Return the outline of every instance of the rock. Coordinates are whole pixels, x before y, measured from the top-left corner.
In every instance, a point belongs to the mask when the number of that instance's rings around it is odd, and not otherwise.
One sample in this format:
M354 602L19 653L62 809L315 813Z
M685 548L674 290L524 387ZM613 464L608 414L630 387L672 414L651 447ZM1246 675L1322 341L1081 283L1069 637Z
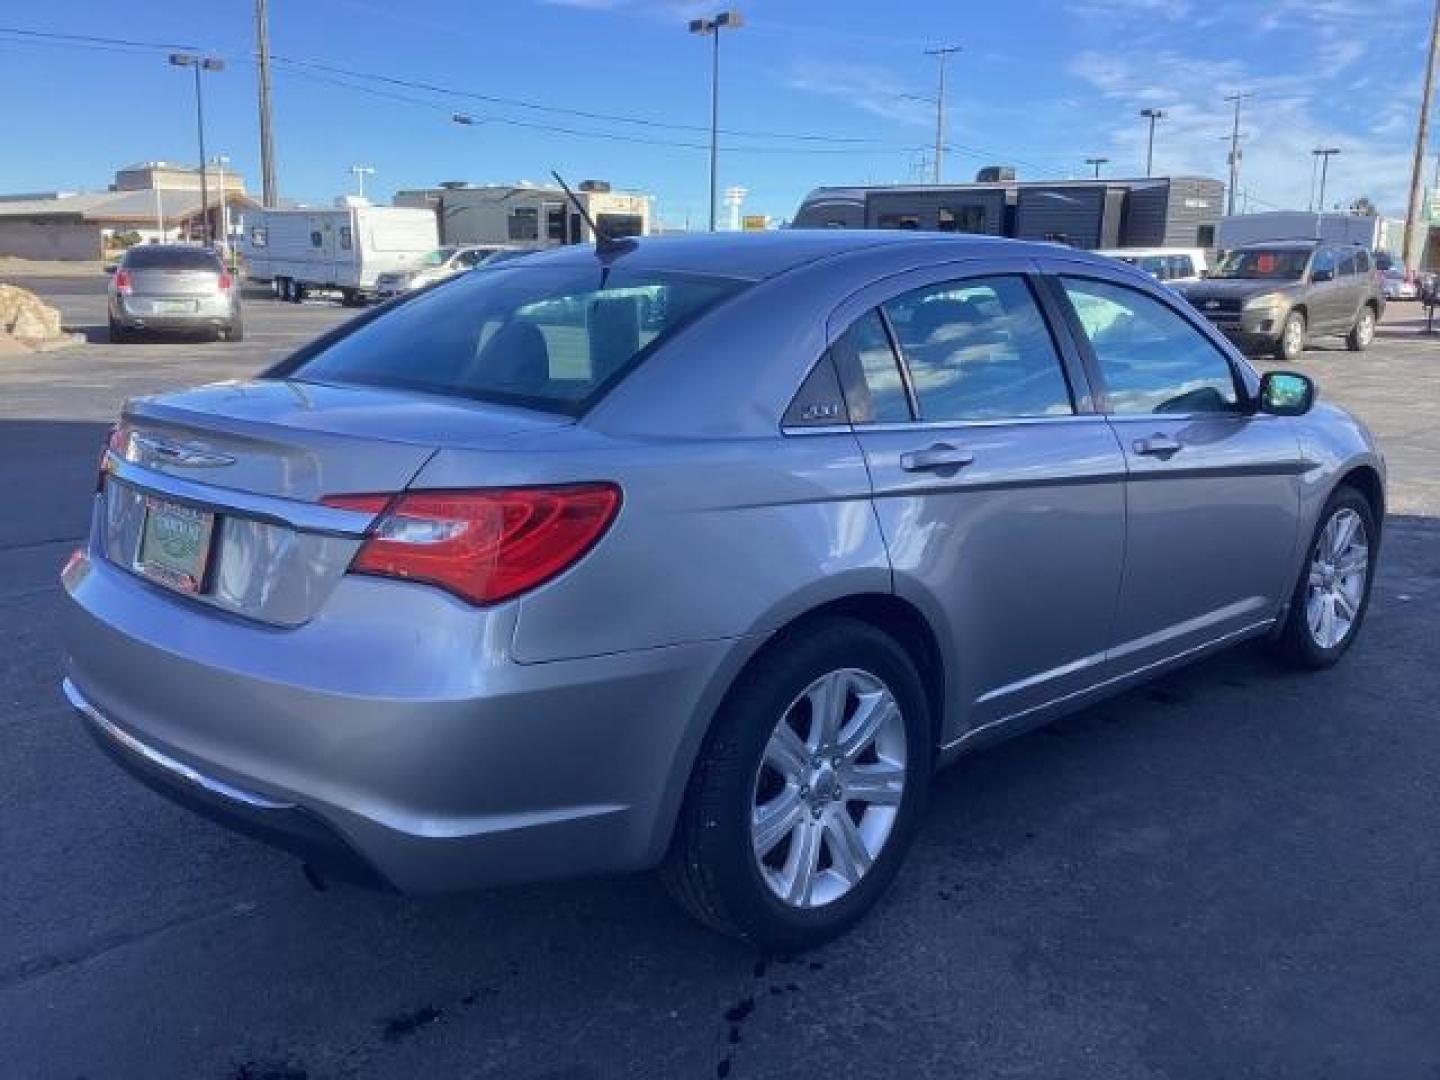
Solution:
M0 334L6 334L20 341L35 344L64 337L59 311L43 302L33 293L15 286L0 284Z

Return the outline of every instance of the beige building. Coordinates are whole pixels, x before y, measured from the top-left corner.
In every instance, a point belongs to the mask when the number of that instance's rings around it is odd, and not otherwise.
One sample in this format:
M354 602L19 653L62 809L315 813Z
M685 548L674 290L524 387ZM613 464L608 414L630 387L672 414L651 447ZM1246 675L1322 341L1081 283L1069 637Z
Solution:
M101 260L116 234L135 232L142 242L199 238L203 234L199 170L163 162L144 162L119 169L107 192L58 192L0 195L0 255L41 260ZM239 213L254 208L259 204L245 192L243 178L227 171L224 176L225 216L232 225ZM208 175L208 213L213 235L222 237L220 174L212 170Z

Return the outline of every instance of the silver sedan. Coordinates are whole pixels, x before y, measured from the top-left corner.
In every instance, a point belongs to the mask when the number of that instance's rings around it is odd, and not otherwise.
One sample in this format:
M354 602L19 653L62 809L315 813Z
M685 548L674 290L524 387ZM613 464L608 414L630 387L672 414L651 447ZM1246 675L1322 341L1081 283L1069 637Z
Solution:
M156 245L135 246L126 251L112 272L108 288L109 333L111 342L123 342L142 332L200 332L234 341L244 338L240 283L213 250L195 245Z
M129 401L105 451L89 540L66 565L66 692L101 746L145 781L204 812L300 853L317 871L426 892L659 867L678 900L704 923L770 948L805 948L841 932L873 905L900 869L935 767L1222 648L1254 638L1302 668L1334 665L1357 639L1365 614L1385 510L1383 459L1367 430L1296 373L1258 374L1205 320L1143 272L1073 250L978 238L836 231L650 239L537 254L485 274L462 275L346 324L252 380Z

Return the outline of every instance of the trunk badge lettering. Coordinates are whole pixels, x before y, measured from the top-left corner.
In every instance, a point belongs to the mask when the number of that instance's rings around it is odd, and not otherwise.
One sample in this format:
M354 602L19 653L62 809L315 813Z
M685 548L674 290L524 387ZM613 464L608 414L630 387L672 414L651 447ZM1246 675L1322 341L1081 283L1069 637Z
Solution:
M135 434L131 436L131 444L139 449L143 455L157 462L180 467L214 467L227 466L235 463L236 458L232 455L212 451L200 444L175 442L155 436Z

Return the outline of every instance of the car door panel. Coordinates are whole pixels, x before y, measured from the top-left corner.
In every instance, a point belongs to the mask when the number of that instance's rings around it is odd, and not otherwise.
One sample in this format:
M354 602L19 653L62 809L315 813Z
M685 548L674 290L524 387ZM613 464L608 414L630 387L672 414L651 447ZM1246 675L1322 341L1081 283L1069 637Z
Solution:
M1082 412L1075 415L854 424L870 471L876 512L889 549L896 593L942 620L949 643L947 742L969 730L1067 695L1102 679L1123 557L1125 464L1113 431L1101 416ZM838 311L834 337L861 313L918 288L981 278L1020 277L1034 270L1030 260L989 260L970 267L933 268L872 287ZM1088 407L1089 392L1077 367L1062 368L1082 409ZM1059 345L1055 363L1073 363L1067 336ZM986 400L993 379L979 378L977 400Z
M1249 631L1275 617L1293 584L1288 577L1299 523L1300 475L1306 467L1294 427L1286 418L1257 414L1246 407L1253 388L1235 371L1236 360L1178 304L1105 271L1054 261L1064 291L1080 300L1099 297L1126 305L1174 338L1166 345L1145 344L1140 330L1131 335L1140 345L1117 344L1076 314L1072 317L1101 393L1101 402L1125 456L1128 475L1126 556L1110 654L1115 670L1132 671L1224 637ZM1223 408L1214 400L1228 380L1232 404ZM1142 373L1127 368L1127 363L1149 369Z

